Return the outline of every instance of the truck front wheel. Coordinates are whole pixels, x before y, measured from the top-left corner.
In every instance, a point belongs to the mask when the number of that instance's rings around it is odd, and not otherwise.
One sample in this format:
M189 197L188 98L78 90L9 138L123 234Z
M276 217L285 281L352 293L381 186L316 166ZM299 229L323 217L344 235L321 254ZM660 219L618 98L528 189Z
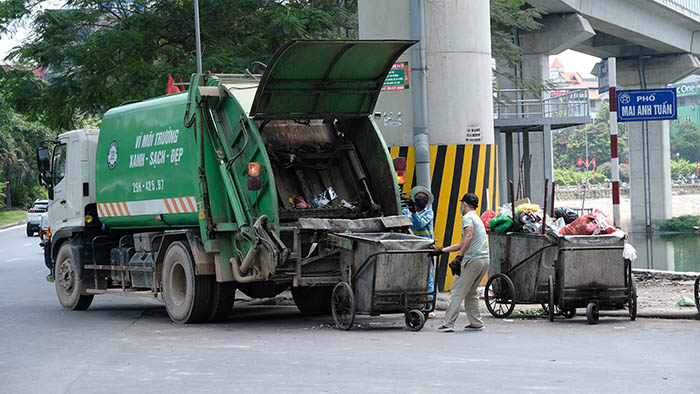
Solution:
M79 276L76 267L76 263L73 257L72 251L69 243L65 242L61 246L57 255L55 269L55 285L58 298L63 307L72 310L84 310L89 307L95 295L88 295L84 294L85 288L82 280Z
M176 241L169 246L164 257L162 280L163 296L168 314L174 322L183 324L205 322L209 316L209 304L212 276L199 276L195 275L193 258L184 242Z

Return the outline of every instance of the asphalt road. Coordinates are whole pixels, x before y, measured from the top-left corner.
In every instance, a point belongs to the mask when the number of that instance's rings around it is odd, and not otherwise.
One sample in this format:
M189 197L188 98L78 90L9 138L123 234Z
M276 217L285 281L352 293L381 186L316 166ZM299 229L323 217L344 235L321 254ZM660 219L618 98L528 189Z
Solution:
M64 311L57 301L53 284L48 282L37 237L27 238L22 226L0 232L0 393L155 393L292 392L297 393L330 392L360 393L365 392L437 393L450 392L555 392L582 393L599 392L700 393L700 321L639 319L635 322L615 317L603 317L597 326L587 326L585 316L551 323L544 319L498 320L486 316L486 330L478 332L437 333L438 319L430 320L422 332L403 331L403 316L358 317L361 326L345 333L331 328L332 318L302 318L293 306L248 306L235 308L230 323L182 326L171 323L163 306L156 301L98 295L87 312Z

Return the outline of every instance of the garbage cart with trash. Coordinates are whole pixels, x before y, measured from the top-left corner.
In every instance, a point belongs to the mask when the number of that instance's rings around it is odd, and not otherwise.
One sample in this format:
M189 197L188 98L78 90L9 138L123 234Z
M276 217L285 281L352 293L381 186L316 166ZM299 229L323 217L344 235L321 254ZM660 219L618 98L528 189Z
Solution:
M375 316L382 314L401 313L405 314L405 327L414 332L423 328L428 313L434 311L437 297L436 290L429 291L429 277L433 259L430 254L433 250L434 240L408 234L398 233L364 233L362 234L332 234L333 242L341 248L340 259L342 281L334 287L331 300L331 311L337 328L347 330L352 327L356 314Z
M499 210L500 215L490 221L489 242L491 263L484 293L486 307L493 316L501 318L508 317L513 311L516 304L541 304L551 322L557 314L572 319L578 308L585 308L588 322L593 325L598 322L599 311L628 308L630 319L636 319L637 299L636 290L628 251L625 242L627 235L610 223L602 212L597 211L575 218L570 211L560 210L556 216L561 216L554 221L554 209L550 210L552 218L546 217L546 201L544 211L534 204L506 206Z

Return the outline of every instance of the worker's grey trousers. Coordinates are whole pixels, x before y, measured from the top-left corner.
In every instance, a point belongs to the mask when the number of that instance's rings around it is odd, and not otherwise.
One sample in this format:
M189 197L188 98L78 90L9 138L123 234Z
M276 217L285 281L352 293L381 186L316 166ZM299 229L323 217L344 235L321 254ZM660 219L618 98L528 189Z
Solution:
M488 269L489 263L489 258L473 259L463 258L461 265L461 274L456 276L452 286L450 302L445 315L444 325L453 328L459 314L460 308L460 304L464 301L465 310L469 321L469 325L476 327L480 327L484 325L481 319L478 299L477 290L482 278Z

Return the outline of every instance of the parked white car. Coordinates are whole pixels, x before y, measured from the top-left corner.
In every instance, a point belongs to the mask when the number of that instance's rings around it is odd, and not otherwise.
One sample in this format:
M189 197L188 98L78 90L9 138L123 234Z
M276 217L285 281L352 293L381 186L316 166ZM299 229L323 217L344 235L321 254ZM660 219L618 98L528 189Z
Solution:
M41 215L47 215L48 200L36 200L33 205L29 209L27 213L27 218L26 233L28 237L33 236L34 232L40 233Z

